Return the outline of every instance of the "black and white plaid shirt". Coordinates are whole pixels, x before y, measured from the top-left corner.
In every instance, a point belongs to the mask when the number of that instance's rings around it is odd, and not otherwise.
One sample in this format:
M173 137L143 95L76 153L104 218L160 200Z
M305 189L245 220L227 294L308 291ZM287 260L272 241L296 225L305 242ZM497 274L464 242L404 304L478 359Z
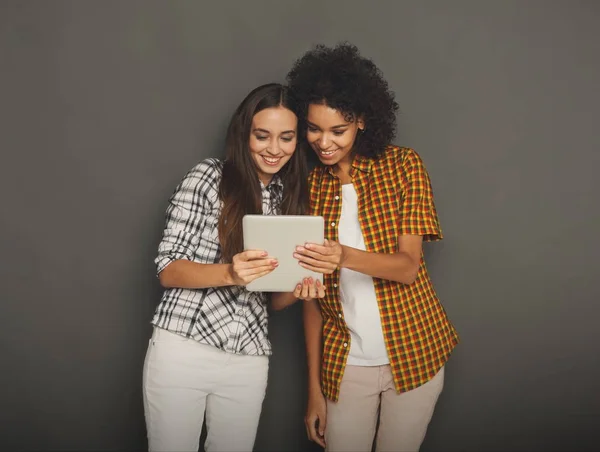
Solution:
M192 289L172 288L166 289L152 321L153 325L229 352L250 355L271 355L271 345L267 336L267 299L264 293L246 291L245 287L230 286L204 289ZM218 224L221 208L218 191L222 173L223 161L208 158L189 171L170 198L166 214L166 224L155 262L158 274L173 261L183 259L205 264L220 263L221 251L218 236ZM266 188L261 181L262 195L263 214L278 214L283 196L283 186L280 178L276 175Z

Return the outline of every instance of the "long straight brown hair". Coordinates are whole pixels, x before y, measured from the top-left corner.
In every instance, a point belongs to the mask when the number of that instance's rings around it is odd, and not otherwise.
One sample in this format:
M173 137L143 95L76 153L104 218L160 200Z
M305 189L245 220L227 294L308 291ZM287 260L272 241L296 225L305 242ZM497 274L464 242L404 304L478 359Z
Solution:
M287 88L281 84L271 83L256 88L248 94L233 114L226 134L226 158L224 162L222 178L219 189L219 197L223 204L218 226L219 239L221 247L221 262L230 263L234 255L243 251L243 242L242 219L245 214L262 214L262 196L257 167L250 154L249 143L253 118L259 112L268 108L284 107L297 114L297 108ZM284 188L280 213L286 215L300 215L306 213L308 203L307 168L305 151L299 143L294 153L290 159L278 173L282 180ZM301 139L297 136L297 142L302 143Z

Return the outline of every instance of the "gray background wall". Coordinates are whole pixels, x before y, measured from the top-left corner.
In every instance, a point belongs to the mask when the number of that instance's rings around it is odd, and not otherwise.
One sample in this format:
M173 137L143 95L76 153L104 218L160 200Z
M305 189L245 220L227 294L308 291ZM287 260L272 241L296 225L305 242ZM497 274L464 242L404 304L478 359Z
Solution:
M595 451L599 445L600 397L597 392L600 370L598 319L599 184L600 46L600 3L593 1L269 1L176 2L106 1L1 1L0 6L0 238L0 432L0 448L16 450L134 450L146 447L140 386L142 361L150 332L149 321L160 294L152 262L160 236L167 199L183 174L202 157L221 156L224 130L233 108L253 86L282 79L292 62L314 43L350 40L382 68L401 104L398 143L416 148L430 171L446 241L427 247L429 263L438 292L463 339L447 367L446 385L422 450L429 451ZM257 450L309 450L303 427L305 365L298 307L274 316L270 324L274 346L270 384L256 446Z

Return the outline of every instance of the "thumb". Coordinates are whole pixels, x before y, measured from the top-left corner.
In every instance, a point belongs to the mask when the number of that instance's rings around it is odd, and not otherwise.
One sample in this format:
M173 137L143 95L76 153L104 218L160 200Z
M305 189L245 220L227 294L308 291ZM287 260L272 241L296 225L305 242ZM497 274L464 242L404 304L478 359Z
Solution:
M253 260L254 259L265 258L268 254L266 251L262 250L247 250L239 254L240 260L245 261Z
M319 418L319 425L318 427L319 435L322 436L324 435L326 424L326 419L324 416L320 415Z

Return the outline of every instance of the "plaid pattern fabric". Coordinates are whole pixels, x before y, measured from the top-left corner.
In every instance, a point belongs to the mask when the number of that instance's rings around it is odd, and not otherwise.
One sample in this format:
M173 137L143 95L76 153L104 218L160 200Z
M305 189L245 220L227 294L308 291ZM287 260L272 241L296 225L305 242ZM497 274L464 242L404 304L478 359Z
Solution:
M402 234L421 235L425 241L441 240L442 236L428 174L418 154L412 149L390 146L379 159L356 157L351 170L352 181L358 196L359 220L368 252L393 253L397 251L398 236ZM460 338L449 321L430 280L422 254L417 279L410 285L374 278L384 338L397 391L404 392L416 388L431 379L445 363ZM339 270L330 275L325 275L326 297L319 302L323 318L323 351L321 377L323 391L326 397L334 401L338 400L340 386L350 347L350 335L344 319L339 293ZM311 173L309 180L311 214L325 217L327 239L338 241L337 227L341 213L341 182L333 173L331 167L318 166Z
M267 300L265 294L258 292L250 292L239 286L230 286L204 289L169 288L165 290L152 321L153 325L232 353L251 355L270 355L272 351L267 335ZM220 263L221 251L218 236L218 221L221 210L221 202L218 195L223 163L216 159L207 159L191 169L178 186L170 199L166 214L166 223L155 261L158 273L175 260L183 259L205 264ZM264 214L278 214L283 196L283 185L277 174L266 188L262 183L262 209Z

